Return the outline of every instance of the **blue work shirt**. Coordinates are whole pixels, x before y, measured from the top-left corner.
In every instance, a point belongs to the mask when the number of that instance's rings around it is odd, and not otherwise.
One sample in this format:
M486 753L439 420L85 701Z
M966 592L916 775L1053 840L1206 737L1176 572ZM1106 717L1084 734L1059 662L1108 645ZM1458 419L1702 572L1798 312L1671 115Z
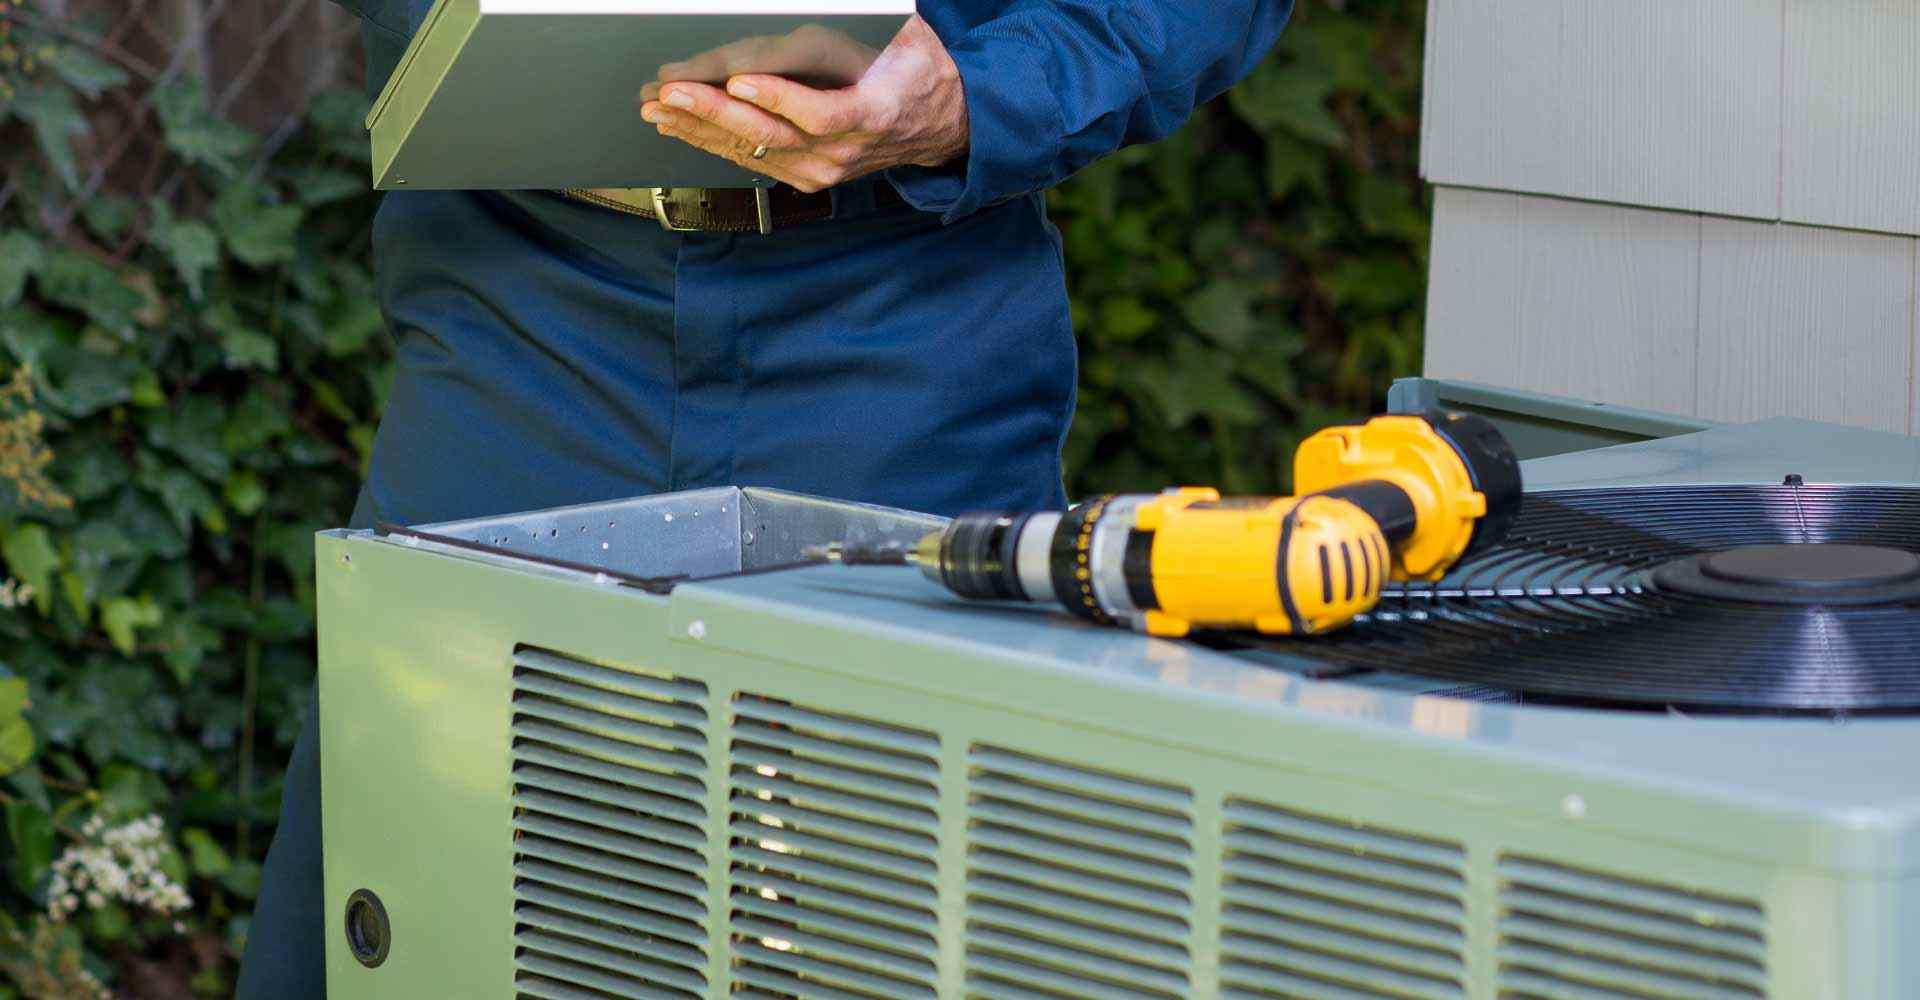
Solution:
M1074 404L1075 352L1057 232L1046 220L1040 192L1121 145L1159 139L1251 69L1277 38L1293 0L926 0L921 11L959 65L971 121L971 152L949 167L901 169L835 190L835 218L756 234L667 233L652 221L545 192L406 192L386 196L373 239L379 296L398 345L398 370L354 522L424 523L710 485L762 485L947 514L974 508L1060 507L1060 451ZM310 716L286 778L281 818L250 931L238 997L298 1000L324 998L324 951L317 734ZM430 6L429 0L341 0L365 19L370 81L377 90ZM892 183L909 204L876 207L873 184Z

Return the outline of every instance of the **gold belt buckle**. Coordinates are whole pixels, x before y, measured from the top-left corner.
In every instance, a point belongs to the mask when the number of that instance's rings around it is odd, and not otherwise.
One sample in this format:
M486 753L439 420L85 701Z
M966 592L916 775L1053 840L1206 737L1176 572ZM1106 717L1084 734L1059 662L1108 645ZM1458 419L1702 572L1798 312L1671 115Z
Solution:
M675 188L649 188L651 202L656 219L665 231L682 233L703 231L697 226L682 226L673 221L669 207L672 203L670 196ZM753 187L755 199L758 232L762 235L769 235L773 230L773 219L768 188L757 185Z

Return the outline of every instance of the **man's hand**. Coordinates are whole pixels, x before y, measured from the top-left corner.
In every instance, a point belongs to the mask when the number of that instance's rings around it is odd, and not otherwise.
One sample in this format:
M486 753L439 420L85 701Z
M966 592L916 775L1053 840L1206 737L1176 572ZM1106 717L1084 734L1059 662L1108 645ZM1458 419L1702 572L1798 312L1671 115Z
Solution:
M673 82L695 82L720 85L733 77L750 74L779 76L821 89L851 87L872 67L881 52L842 32L809 22L783 34L743 38L693 56L660 66L655 80L642 86L641 101L658 101L663 85Z
M963 86L956 66L939 39L920 17L913 17L856 84L841 90L818 90L779 76L756 74L733 76L722 89L696 82L672 82L660 88L658 100L645 100L640 113L661 132L804 191L814 192L876 172L902 165L940 166L967 152L969 129ZM767 150L761 159L752 155L762 145Z

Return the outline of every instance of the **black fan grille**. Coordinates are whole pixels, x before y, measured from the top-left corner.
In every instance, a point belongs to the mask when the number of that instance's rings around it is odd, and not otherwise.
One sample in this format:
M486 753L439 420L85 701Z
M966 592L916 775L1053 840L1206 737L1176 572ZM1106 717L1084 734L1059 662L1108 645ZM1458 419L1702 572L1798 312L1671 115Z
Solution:
M1390 587L1378 608L1346 631L1319 640L1311 655L1330 664L1375 668L1515 691L1527 699L1706 710L1847 712L1920 709L1920 603L1841 607L1750 604L1658 591L1648 582L1653 568L1687 556L1753 545L1842 542L1920 551L1920 488L1817 486L1791 482L1778 486L1680 486L1574 490L1531 494L1506 543L1461 565L1443 582Z

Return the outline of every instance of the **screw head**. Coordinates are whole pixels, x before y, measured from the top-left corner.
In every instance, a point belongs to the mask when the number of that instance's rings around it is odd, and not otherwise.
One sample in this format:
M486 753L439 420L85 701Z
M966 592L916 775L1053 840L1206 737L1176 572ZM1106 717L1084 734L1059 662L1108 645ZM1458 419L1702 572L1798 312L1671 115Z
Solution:
M707 634L707 628L703 620L696 619L688 624L687 629L687 635L692 639L697 640L701 640L705 638Z
M350 951L358 962L368 968L376 968L386 960L390 951L392 934L390 920L381 899L369 889L360 888L350 896L345 912L345 929Z
M1561 805L1562 812L1567 818L1576 820L1584 818L1587 814L1587 805L1583 797L1577 794L1569 794L1563 798Z

